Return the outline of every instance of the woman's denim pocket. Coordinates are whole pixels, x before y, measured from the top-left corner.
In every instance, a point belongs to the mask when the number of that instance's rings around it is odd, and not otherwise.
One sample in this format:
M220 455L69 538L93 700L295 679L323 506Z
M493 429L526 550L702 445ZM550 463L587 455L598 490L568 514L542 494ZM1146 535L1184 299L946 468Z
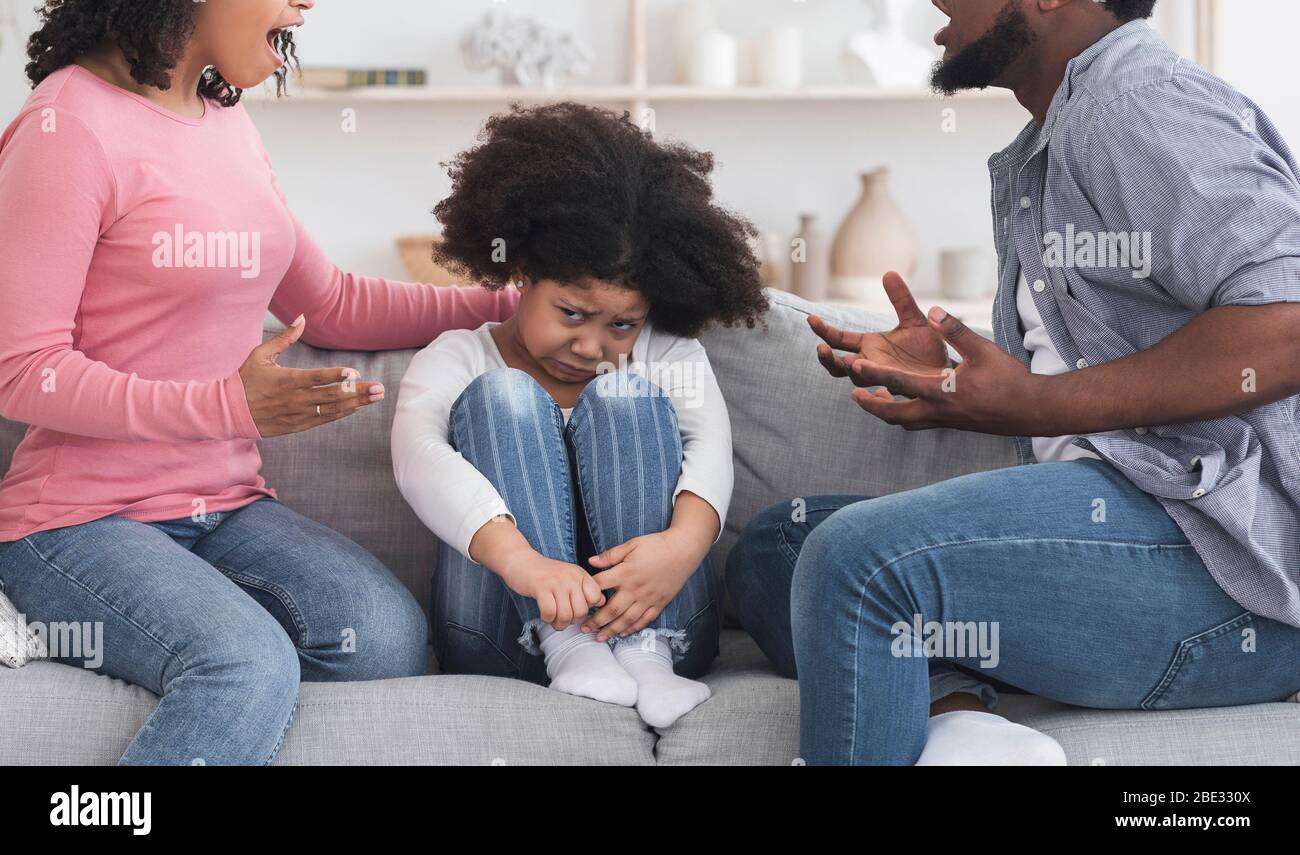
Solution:
M1255 673L1255 669L1244 666L1243 657L1266 656L1264 652L1256 652L1254 643L1256 616L1248 611L1233 619L1182 641L1177 647L1168 669L1158 685L1140 704L1146 710L1179 709L1235 705L1243 702L1242 680Z

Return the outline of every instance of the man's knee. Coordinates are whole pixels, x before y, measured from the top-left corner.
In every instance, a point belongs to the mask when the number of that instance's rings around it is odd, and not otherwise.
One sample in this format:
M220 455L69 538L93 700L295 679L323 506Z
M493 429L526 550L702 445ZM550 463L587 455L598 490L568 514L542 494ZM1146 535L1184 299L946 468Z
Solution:
M760 511L748 522L727 557L725 571L725 583L732 600L743 613L753 595L776 584L788 587L788 573L780 566L789 557L782 554L782 528L791 522L791 505L784 501Z
M874 499L846 506L836 511L809 532L805 538L797 556L792 579L792 615L810 608L812 603L825 602L830 598L844 597L860 589L864 570L881 547L888 548L888 534L881 535L891 527L881 519L889 513L880 500Z

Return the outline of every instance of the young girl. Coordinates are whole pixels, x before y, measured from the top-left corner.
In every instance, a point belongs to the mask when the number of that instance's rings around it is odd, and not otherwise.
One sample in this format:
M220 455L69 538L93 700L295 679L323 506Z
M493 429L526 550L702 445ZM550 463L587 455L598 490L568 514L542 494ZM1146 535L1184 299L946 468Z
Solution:
M490 119L479 145L452 163L453 194L435 209L446 230L437 259L483 281L487 289L518 288L522 295L516 317L471 331L446 332L415 357L401 385L391 443L397 484L415 511L441 541L432 602L435 649L443 671L521 677L570 694L635 708L650 726L666 727L710 696L707 686L697 681L717 652L722 589L707 556L725 520L733 483L731 438L726 408L702 346L692 337L711 323L754 325L766 308L747 223L714 205L708 180L713 158L681 145L657 144L624 116L568 103L513 111Z

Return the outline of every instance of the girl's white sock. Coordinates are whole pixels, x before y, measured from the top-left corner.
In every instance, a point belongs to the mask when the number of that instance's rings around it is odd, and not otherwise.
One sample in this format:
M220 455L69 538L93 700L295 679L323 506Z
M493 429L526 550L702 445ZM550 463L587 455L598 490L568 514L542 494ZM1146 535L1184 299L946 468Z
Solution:
M581 633L579 624L574 624L558 632L547 624L538 628L538 635L548 674L551 679L550 688L564 693L613 704L630 707L637 702L638 684L615 658L607 643L596 641L596 633Z
M927 741L916 766L960 765L981 766L1066 766L1065 753L1057 741L1047 735L988 712L959 710L930 717Z
M636 634L620 640L616 643L613 655L637 685L636 709L645 723L656 728L668 728L679 718L709 698L711 691L706 684L679 676L674 673L670 645L663 636L656 633L651 636Z

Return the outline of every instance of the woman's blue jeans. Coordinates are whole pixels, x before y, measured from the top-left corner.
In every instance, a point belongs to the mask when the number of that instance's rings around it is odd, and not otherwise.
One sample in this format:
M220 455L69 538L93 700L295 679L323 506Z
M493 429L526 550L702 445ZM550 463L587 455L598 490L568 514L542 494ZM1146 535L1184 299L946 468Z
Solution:
M299 682L372 680L425 674L427 662L427 621L415 598L377 558L349 539L267 496L237 510L147 524L113 516L73 526L39 532L0 546L0 587L29 621L51 629L57 624L78 625L79 649L51 650L59 662L86 667L141 686L162 697L122 755L121 764L222 765L268 764L277 754L296 710Z
M681 472L682 444L672 399L650 381L629 371L601 374L583 390L566 427L557 402L527 373L509 368L486 372L474 380L453 405L450 418L451 445L489 479L504 500L529 544L545 557L585 567L587 558L642 535L664 531L671 523L674 491ZM442 543L433 580L431 611L435 654L443 672L515 677L545 685L548 680L534 631L541 623L536 601L511 591L495 573ZM667 637L673 651L675 672L689 678L704 674L717 654L720 634L721 584L708 558L645 630Z
M956 690L993 698L970 674L983 674L1010 686L1065 703L1092 708L1161 710L1277 702L1300 689L1300 629L1252 614L1222 591L1182 532L1159 503L1104 461L1082 460L1017 467L970 475L884 497L813 497L768 508L750 523L728 560L727 584L743 623L780 671L800 682L802 758L816 764L914 764L925 743L930 702Z

